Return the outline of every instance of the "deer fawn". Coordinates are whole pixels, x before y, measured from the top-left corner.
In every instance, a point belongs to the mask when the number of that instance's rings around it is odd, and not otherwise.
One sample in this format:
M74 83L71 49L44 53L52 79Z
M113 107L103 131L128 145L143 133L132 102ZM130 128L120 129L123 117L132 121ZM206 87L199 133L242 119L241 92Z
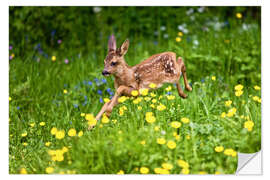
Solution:
M138 90L144 88L149 89L149 85L152 83L156 84L157 88L161 87L165 83L176 83L178 91L179 97L186 98L187 96L181 88L179 81L181 74L183 74L185 87L187 91L191 91L192 89L188 83L186 72L186 68L183 61L181 57L176 60L176 54L172 52L165 52L158 54L154 55L143 61L141 63L131 67L125 62L124 57L128 50L129 45L129 41L128 39L122 44L120 48L116 48L116 42L115 37L111 35L108 42L108 52L107 56L104 61L105 66L102 72L104 76L114 75L115 79L114 82L114 86L116 90L115 94L109 102L105 103L100 111L96 116L96 120L100 119L104 112L105 112L108 117L112 111L113 107L118 104L118 97L122 95L131 96L131 92L134 90Z

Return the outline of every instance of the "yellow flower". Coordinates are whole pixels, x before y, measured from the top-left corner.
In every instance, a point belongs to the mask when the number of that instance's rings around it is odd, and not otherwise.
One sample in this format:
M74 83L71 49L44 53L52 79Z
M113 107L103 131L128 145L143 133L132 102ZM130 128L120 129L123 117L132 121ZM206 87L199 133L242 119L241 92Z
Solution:
M243 91L241 90L237 91L235 91L235 96L239 96L238 97L242 95L243 93Z
M162 111L166 109L166 106L162 104L161 104L157 106L157 110Z
M138 96L138 94L139 94L137 90L132 90L131 95L134 96Z
M254 86L255 91L256 90L260 90L261 88L260 87L256 85L257 86Z
M33 123L28 124L32 127L36 126L35 125L34 121Z
M26 137L27 136L27 132L25 132L21 134L22 137Z
M174 141L170 140L169 140L167 144L168 148L171 149L175 149L176 147L176 143Z
M81 131L78 133L78 137L81 137L83 135L83 131Z
M86 114L85 117L86 120L89 121L94 119L96 118L92 115L94 114Z
M13 98L9 97L9 101L13 100L11 99Z
M148 89L144 88L143 88L139 90L140 94L144 96L146 96L148 93Z
M186 161L182 160L178 160L177 162L180 167L185 168L189 168L189 165Z
M156 99L152 99L152 103L156 103L158 101Z
M95 126L97 124L97 120L95 118L90 120L89 119L88 124L90 126Z
M217 146L216 148L215 146L215 151L218 152L222 152L224 149L224 147L222 146Z
M39 124L40 126L44 126L45 124L45 122L40 122Z
M155 131L159 131L160 127L159 126L155 126L154 129Z
M146 143L145 139L144 141L143 139L140 143L141 145L145 145Z
M239 19L243 18L242 17L242 14L240 13L236 13L236 17Z
M186 139L189 140L190 139L190 135L186 135Z
M169 170L161 168L160 174L170 174Z
M50 174L54 172L54 168L52 167L47 167L46 169L46 173Z
M59 130L61 131L57 131L55 135L57 139L63 139L65 136L65 131L63 130Z
M244 124L244 129L245 127L248 131L252 131L252 130L254 126L254 122L250 120L246 121Z
M46 141L45 146L49 147L47 146L50 146L51 142L47 142Z
M212 76L211 78L214 82L216 80L216 76Z
M118 120L114 119L111 121L115 124L118 122L116 121Z
M121 117L124 113L124 110L120 108L119 110L119 114Z
M73 128L71 128L68 132L68 136L72 137L75 136L76 136L76 130Z
M229 148L230 149L226 149L224 150L224 154L228 156L232 156L235 157L236 155L236 153L233 149Z
M109 118L104 114L102 118L101 122L105 124L108 123L109 123Z
M157 143L160 144L165 144L166 142L167 141L163 138L157 138Z
M156 94L155 94L151 92L150 95L152 97L156 97Z
M150 83L149 87L153 89L157 87L157 85L153 83Z
M255 101L258 101L260 98L257 96L253 96L253 98L251 98Z
M230 100L226 101L225 102L225 106L229 107L232 103L232 101Z
M81 117L85 117L85 113L81 113Z
M164 90L169 91L171 91L172 87L170 86L169 86Z
M145 97L144 100L149 101L152 99L149 97Z
M173 121L172 123L171 121L171 125L173 128L177 128L181 127L181 123L177 121Z
M204 175L208 173L204 171L200 171L199 174Z
M224 112L222 112L221 117L224 118L226 117L226 113Z
M154 106L156 105L152 104L149 106L154 109L156 107Z
M187 123L191 122L188 120L190 119L183 117L185 118L181 118L181 121L186 124Z
M148 174L149 170L147 167L141 167L140 169L140 173L143 174Z
M173 165L169 163L162 163L162 167L165 169L170 170L173 168Z
M142 110L142 106L138 106L137 108L138 110Z
M237 85L233 88L237 91L241 91L243 89L243 85L239 84Z
M51 130L51 134L54 135L56 134L57 130L57 128L53 127Z
M63 153L68 152L68 148L64 146L62 149L62 151Z
M183 168L181 171L182 174L189 174L189 169L187 168Z
M153 116L146 116L146 121L149 123L154 123L156 120L157 119Z
M180 37L176 37L176 42L181 42L182 39Z
M162 168L154 168L154 172L157 174L161 174Z
M118 98L118 102L121 103L122 103L127 100L127 97L125 96L120 96L122 97Z
M175 96L173 95L167 95L167 99L170 100L174 100L175 98Z
M229 110L227 114L228 117L231 117L236 113L237 109L235 108L233 108Z
M104 98L104 102L106 103L110 101L110 99L108 98Z
M121 175L125 173L123 172L125 171L121 170L116 174Z
M222 174L218 171L216 171L215 174L217 175Z
M63 91L64 94L67 94L68 92L65 88Z
M259 100L258 98L258 102L261 103L261 97Z
M182 32L178 32L178 36L181 36L179 37L183 36L183 33Z
M21 168L20 170L20 174L27 174L27 170L25 168Z
M24 141L23 145L26 146L29 144L25 142Z
M181 139L180 138L180 135L176 135L175 138L177 140Z
M56 56L52 56L51 60L54 61L56 61Z

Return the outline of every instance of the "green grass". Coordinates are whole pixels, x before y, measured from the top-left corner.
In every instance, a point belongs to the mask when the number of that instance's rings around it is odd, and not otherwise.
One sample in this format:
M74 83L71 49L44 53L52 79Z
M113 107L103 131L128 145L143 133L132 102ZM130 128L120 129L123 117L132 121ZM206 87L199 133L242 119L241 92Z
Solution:
M189 174L196 174L202 172L213 174L219 172L223 174L234 173L237 167L237 156L232 157L215 151L216 146L222 146L226 149L232 149L237 152L250 153L255 152L261 149L261 104L252 98L256 96L261 97L260 91L254 89L255 84L260 86L260 26L255 22L250 22L249 30L243 30L243 20L230 17L230 28L223 28L217 31L212 28L207 32L199 31L197 22L189 26L191 33L183 35L181 43L175 41L178 29L167 29L170 37L159 41L161 45L155 45L145 37L138 37L138 41L131 41L130 48L126 58L128 64L133 65L153 54L165 51L173 51L184 58L189 81L192 85L193 91L188 93L188 99L181 99L177 94L176 86L167 84L157 90L152 91L157 97L151 97L150 102L144 99L138 104L134 104L131 98L113 108L109 123L104 124L99 121L94 129L87 131L87 122L81 113L92 114L96 115L102 106L99 98L111 97L106 88L113 88L113 77L108 77L106 82L102 82L101 72L103 68L103 60L106 54L106 49L96 57L93 51L89 51L89 55L78 57L78 51L70 49L63 51L64 47L48 49L49 58L38 55L33 51L27 51L25 57L20 57L16 47L9 52L15 54L14 58L10 60L9 85L10 89L9 122L9 173L14 174L19 173L23 167L29 173L46 173L46 167L54 167L53 173L73 173L82 174L103 173L114 174L122 170L126 173L140 173L140 167L149 167L149 173L155 173L154 169L162 166L165 161L172 164L171 174L180 174L182 169L177 162L180 158L189 163ZM68 150L64 155L63 161L53 161L48 153L51 150L61 149L66 146ZM50 132L53 127L65 131L65 138L57 139ZM244 84L243 93L240 97L235 96L234 87L238 84ZM82 131L84 136L69 137L67 133L70 128L75 128L77 132ZM148 123L145 118L146 112L152 112L156 119L154 123ZM228 113L231 108L237 108L236 113L231 117L221 117L222 112ZM250 132L243 126L249 118L255 125ZM171 93L176 97L172 100L168 100L166 96L168 91L164 90L169 86L173 87ZM170 139L176 143L176 149L167 148L167 143ZM176 129L171 126L171 121L178 121L182 124L180 128ZM167 140L166 144L161 145L156 142L161 136ZM156 109L159 102L166 106L166 110L160 111ZM119 109L124 106L127 108L122 116L119 115ZM180 121L184 116L191 121L186 124ZM66 57L72 57L67 65L63 62ZM156 98L155 109L151 107L152 99ZM196 40L200 43L196 45L189 42L189 37L192 41ZM224 105L227 100L233 101L229 107ZM52 55L56 55L56 62L51 61ZM45 146L45 142L51 142L49 147ZM45 122L45 126L40 126L39 122ZM23 132L27 132L27 136L21 137ZM102 95L98 95L98 90L102 90ZM36 62L37 55L41 62ZM69 92L64 95L64 88ZM216 80L212 80L212 76L216 76ZM140 111L137 106L143 107ZM88 81L93 83L89 86ZM31 127L32 122L36 124Z

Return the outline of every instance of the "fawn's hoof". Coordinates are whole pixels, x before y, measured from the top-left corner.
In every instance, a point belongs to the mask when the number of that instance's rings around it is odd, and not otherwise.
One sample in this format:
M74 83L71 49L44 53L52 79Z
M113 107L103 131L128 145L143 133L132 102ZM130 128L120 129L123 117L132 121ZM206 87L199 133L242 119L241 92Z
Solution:
M94 125L92 126L88 126L88 130L90 130L94 128L96 126Z
M183 93L184 94L179 94L180 96L181 97L185 99L189 96L187 95Z
M192 91L192 88L189 86L187 86L186 89L188 91Z

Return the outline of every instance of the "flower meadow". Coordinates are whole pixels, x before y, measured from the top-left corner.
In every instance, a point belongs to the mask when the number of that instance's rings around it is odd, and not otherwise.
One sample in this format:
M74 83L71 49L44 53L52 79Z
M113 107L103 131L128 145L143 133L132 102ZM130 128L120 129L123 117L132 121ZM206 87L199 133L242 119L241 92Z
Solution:
M179 10L189 19L181 21L173 28L168 24L162 24L163 16L157 16L160 21L157 29L151 30L155 41L147 40L152 38L138 33L131 43L126 59L128 64L133 65L153 54L164 51L173 51L184 58L187 69L188 80L193 89L192 92L186 92L189 98L183 99L178 96L175 84L164 84L162 88L152 90L142 89L133 92L131 97L121 96L118 100L119 104L113 109L110 117L103 115L99 122L94 118L104 103L109 101L114 94L113 77L102 77L103 61L106 55L106 46L101 44L85 54L76 48L70 48L70 43L80 43L72 39L67 39L55 30L48 34L50 44L46 46L44 41L31 44L31 36L26 48L26 52L22 52L24 45L16 44L11 35L9 50L9 174L184 174L234 174L237 167L237 152L248 153L258 152L261 148L261 122L260 47L260 27L257 21L250 17L248 12L257 10L230 8L229 17L224 21L222 12L211 19L211 8L203 7L193 7ZM89 15L93 18L101 19L101 13L108 13L113 9L102 7L89 7L93 14ZM12 12L23 13L23 9L11 10L11 18L17 17ZM147 27L147 17L140 22ZM132 13L134 9L129 6L127 14ZM202 31L197 31L199 21L201 25ZM144 10L137 10L138 14L145 14ZM168 7L163 12L175 10ZM153 89L157 86L152 83L149 88ZM12 31L19 30L14 27L9 26ZM91 130L87 130L89 125L94 126ZM124 18L123 22L133 24ZM130 35L134 31L130 25ZM116 36L122 35L120 31ZM119 13L124 10L119 8Z

